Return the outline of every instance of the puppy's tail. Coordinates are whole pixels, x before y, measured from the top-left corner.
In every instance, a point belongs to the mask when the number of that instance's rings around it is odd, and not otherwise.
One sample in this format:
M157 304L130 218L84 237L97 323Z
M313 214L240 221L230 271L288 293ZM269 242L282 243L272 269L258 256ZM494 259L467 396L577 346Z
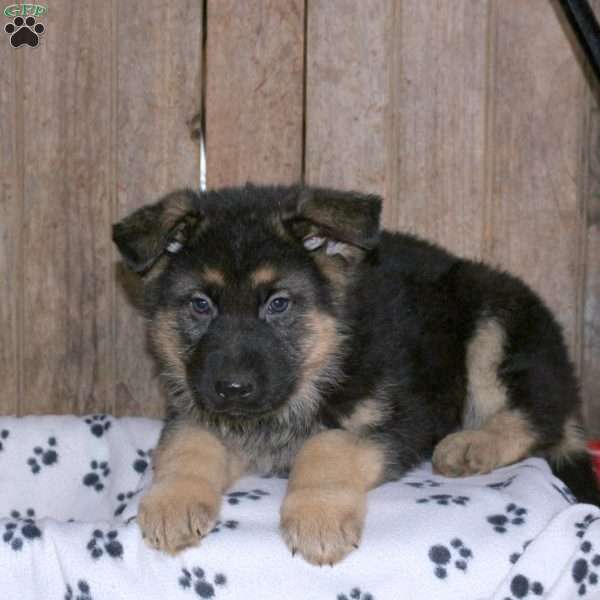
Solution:
M582 451L557 458L550 458L549 462L554 475L565 483L578 502L592 504L600 507L600 486L594 470L591 457L586 451Z

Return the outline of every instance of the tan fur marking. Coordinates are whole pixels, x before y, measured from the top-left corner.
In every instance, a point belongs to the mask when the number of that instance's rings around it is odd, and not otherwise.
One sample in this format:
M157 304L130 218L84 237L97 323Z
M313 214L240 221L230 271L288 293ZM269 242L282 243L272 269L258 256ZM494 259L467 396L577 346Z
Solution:
M367 399L358 404L353 413L349 416L341 420L341 424L342 428L352 432L358 433L366 428L378 425L385 420L386 416L385 408L376 399Z
M340 430L329 430L316 435L307 441L298 454L290 475L287 494L281 509L281 529L286 543L292 552L299 551L307 561L313 564L332 564L341 560L359 544L365 517L367 491L380 483L384 471L385 461L383 451L373 443L360 438L352 433Z
M207 283L219 286L225 286L225 277L222 271L212 268L205 268L202 274L203 280Z
M274 282L277 277L277 274L273 267L267 266L261 266L252 273L250 277L254 287L258 287L260 285L265 285Z
M306 377L312 375L315 369L321 368L338 346L340 342L336 319L330 315L314 310L308 315L307 322L308 338L305 344L305 354L306 358L304 364Z
M211 530L219 512L222 493L244 470L239 457L233 456L227 451L219 439L202 428L187 425L172 431L162 440L153 457L154 479L151 489L141 500L138 519L143 535L153 547L171 553L175 553L196 543Z
M180 349L179 338L177 332L177 324L175 312L163 311L159 313L151 324L150 333L150 339L157 353L160 355L161 359L167 363L172 374L178 377L185 377L185 373L183 363L180 356Z
M550 450L549 454L551 458L558 462L570 460L569 458L586 452L586 442L584 429L579 419L572 417L567 420L563 428L563 434L561 442L555 447Z
M490 418L480 430L466 430L451 434L442 439L434 450L433 465L436 471L447 476L462 476L487 473L496 468L513 463L526 457L532 450L537 440L525 416L517 410L503 410Z
M498 368L504 357L504 350L505 332L501 325L494 319L489 319L481 322L468 345L467 352L468 395L463 420L463 427L471 429L475 429L506 406L507 394L505 387L498 375Z

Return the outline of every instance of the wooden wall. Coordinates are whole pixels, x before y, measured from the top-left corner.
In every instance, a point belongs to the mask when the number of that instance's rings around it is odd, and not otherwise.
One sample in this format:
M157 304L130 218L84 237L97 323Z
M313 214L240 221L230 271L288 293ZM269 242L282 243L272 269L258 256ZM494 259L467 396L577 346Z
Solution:
M45 35L39 47L12 49L5 38L0 46L0 323L0 404L2 413L102 412L159 415L162 404L156 374L146 354L142 320L136 311L137 283L120 270L110 239L110 224L136 207L179 185L197 186L199 155L187 126L204 103L208 185L297 181L365 190L383 194L385 226L409 230L439 242L462 255L484 259L522 275L557 312L581 375L591 429L600 436L600 153L597 98L553 0L180 0L175 3L147 0L139 11L123 0L48 0Z

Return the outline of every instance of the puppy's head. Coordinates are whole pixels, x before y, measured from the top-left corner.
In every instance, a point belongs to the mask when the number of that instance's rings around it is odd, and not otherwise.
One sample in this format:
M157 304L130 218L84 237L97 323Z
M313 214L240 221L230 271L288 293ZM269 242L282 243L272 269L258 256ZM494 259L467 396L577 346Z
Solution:
M380 198L330 190L295 187L260 187L248 186L199 194L185 190L168 195L155 204L140 209L114 226L113 237L126 264L144 277L146 302L152 345L172 389L172 400L187 408L198 407L205 411L233 419L277 413L286 407L297 413L310 413L318 403L319 384L336 377L344 335L343 298L353 274L378 243Z

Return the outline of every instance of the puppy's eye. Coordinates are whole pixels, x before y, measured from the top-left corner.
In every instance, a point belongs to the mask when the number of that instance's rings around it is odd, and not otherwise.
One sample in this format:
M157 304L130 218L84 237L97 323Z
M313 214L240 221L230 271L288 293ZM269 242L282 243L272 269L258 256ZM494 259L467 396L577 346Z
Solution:
M267 306L267 314L281 314L287 311L289 307L290 303L290 299L284 296L276 296L270 300Z
M199 295L201 296L196 296L191 299L190 304L191 307L194 312L200 315L207 315L211 313L212 309L211 301L205 295Z

